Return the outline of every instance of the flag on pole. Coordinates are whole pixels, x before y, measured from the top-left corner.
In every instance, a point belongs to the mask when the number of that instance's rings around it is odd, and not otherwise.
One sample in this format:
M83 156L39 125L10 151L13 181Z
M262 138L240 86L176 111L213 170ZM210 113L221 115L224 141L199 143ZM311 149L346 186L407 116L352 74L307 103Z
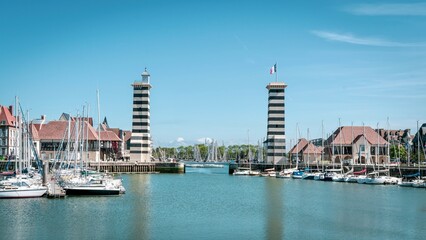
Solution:
M277 72L277 67L275 63L270 69L270 74L273 74Z

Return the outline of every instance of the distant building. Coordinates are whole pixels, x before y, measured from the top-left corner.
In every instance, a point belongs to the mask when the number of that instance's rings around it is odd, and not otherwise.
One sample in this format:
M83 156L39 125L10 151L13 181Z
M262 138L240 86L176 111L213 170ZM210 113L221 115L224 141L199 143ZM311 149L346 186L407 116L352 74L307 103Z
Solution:
M32 132L35 141L39 141L39 146L38 151L40 158L44 160L53 159L65 159L69 158L74 160L76 157L85 161L95 161L98 159L105 161L116 160L121 140L113 131L101 127L100 132L92 126L92 118L72 117L67 114L61 114L60 120L52 121L42 124L32 124ZM83 151L81 148L86 149L86 142L87 144L87 150L81 155ZM100 153L99 150L99 142L100 144ZM76 139L80 141L76 143ZM76 148L80 148L78 152Z
M413 147L412 145L413 155L412 157L417 159L418 155L420 155L420 159L423 160L425 159L426 153L426 123L423 123L420 128L419 128L412 141Z
M9 158L15 155L16 141L16 137L17 131L15 127L15 122L16 120L13 114L13 106L8 107L0 105L0 158Z
M381 137L388 141L391 145L401 145L405 146L410 144L412 139L411 137L410 130L411 129L399 130L392 130L380 129L376 129L376 133L377 131L379 133Z
M325 139L321 138L316 138L318 139L313 139L309 141L309 142L318 147L320 147L324 144L322 143L325 142Z
M321 156L323 148L321 147L315 146L312 142L308 142L306 139L302 138L298 140L297 144L293 146L291 150L289 151L290 159L295 163L297 159L299 162L310 163L319 163L321 160Z
M114 157L118 160L126 160L126 161L130 160L130 145L131 131L123 130L119 128L113 128L109 127L109 125L106 117L105 116L102 126L103 129L111 131L120 138L121 142L118 142L117 151Z
M386 140L377 133L373 128L365 126L341 126L326 140L324 152L326 159L330 159L331 163L339 163L344 160L349 161L355 164L381 164L386 163L387 165L390 161L387 155L389 144Z
M99 154L98 147L98 135L95 129L86 121L81 124L75 121L58 120L60 121L50 121L47 123L42 125L38 133L40 141L40 157L42 160L59 159L75 159L75 156L71 156L76 149L74 149L82 143L75 143L76 139L76 127L80 126L86 130L85 142L87 138L88 150L83 157L82 155L83 160L96 160ZM70 151L69 155L66 151Z

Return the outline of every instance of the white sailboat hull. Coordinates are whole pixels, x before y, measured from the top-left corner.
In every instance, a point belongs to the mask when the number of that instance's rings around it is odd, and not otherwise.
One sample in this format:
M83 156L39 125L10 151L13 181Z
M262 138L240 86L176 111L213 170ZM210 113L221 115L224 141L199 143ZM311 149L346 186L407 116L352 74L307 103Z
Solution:
M45 187L40 187L38 188L27 188L7 189L0 189L0 198L25 198L40 197L44 195L47 191L47 188Z

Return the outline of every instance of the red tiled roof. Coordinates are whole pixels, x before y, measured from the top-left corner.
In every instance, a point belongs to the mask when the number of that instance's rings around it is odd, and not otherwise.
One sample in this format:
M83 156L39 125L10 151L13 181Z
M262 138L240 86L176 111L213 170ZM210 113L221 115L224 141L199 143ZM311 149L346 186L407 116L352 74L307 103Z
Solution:
M311 143L310 142L304 150L303 153L306 154L321 154L322 150L321 152L322 147L318 147Z
M290 150L290 153L293 154L299 153L307 146L308 142L306 139L302 138L301 138L297 144Z
M39 132L39 138L42 140L62 140L63 138L67 139L67 132L68 122L66 121L51 121L43 125ZM95 129L86 121L84 123L84 128L87 129L88 127L88 139L91 140L97 140L98 136ZM75 133L75 122L71 122L71 127L70 131L71 135L71 139L74 139Z
M36 127L34 124L31 124L30 127L31 127L31 131L32 139L35 140L40 140L40 139L37 128Z
M39 130L40 132L41 127L42 129L43 124L34 123L36 124L32 124L38 132Z
M291 149L289 153L294 154L298 153L309 154L321 154L322 150L323 150L322 147L318 147L313 144L309 142L304 138L301 138L297 144Z
M121 141L121 139L112 131L101 131L100 133L101 139L101 141Z
M118 128L108 128L107 130L114 132L119 138L120 133L120 129Z
M327 140L327 145L341 145L339 144L346 145L350 145L357 140L360 136L365 135L366 139L370 144L375 145L379 144L380 145L384 145L389 143L372 128L367 126L365 128L362 126L342 126L333 133L334 137L330 136Z
M14 126L15 122L15 116L14 118L13 113L11 113L8 107L2 106L0 104L0 122L5 121L5 125L10 126Z

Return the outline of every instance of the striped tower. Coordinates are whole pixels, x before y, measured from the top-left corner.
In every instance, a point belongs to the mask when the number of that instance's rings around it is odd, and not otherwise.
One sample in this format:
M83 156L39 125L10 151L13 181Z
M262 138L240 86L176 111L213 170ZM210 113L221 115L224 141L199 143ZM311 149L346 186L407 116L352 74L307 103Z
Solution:
M132 84L133 90L133 109L132 126L132 130L130 142L130 162L151 162L151 154L152 150L151 148L150 125L150 91L151 87L150 82L150 76L145 67L145 71L141 75L142 77L142 81L136 81Z
M267 162L275 164L279 161L283 159L286 152L285 131L285 88L288 86L283 82L272 82L267 85L268 92L268 114L267 137L266 143L267 149Z

